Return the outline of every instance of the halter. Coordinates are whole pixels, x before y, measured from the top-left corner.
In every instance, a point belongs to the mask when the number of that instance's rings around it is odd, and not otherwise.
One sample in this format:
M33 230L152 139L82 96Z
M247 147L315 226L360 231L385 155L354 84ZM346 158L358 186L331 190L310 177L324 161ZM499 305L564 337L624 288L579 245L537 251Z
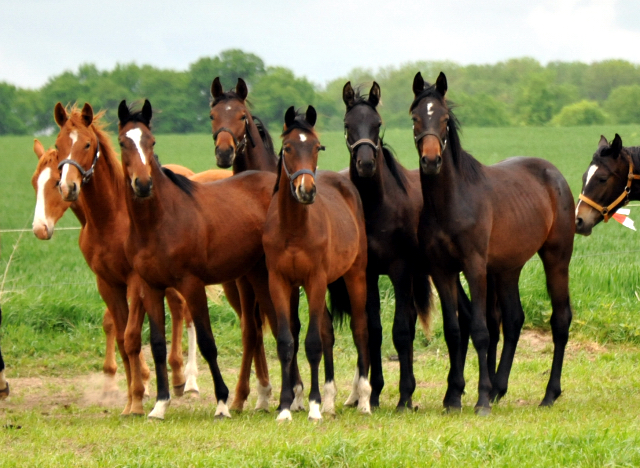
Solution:
M82 179L81 186L82 186L89 182L93 175L95 167L100 155L100 144L98 139L95 140L97 141L96 152L92 164L86 172L84 169L78 162L72 159L66 159L62 161L58 164L58 170L62 169L64 165L69 164L77 168L81 175Z
M377 145L370 139L364 138L357 141L354 144L350 145L348 141L348 136L346 131L345 134L345 141L348 148L353 158L355 155L356 151L359 146L366 145L371 146L376 154L379 149L379 144Z
M293 183L295 179L299 176L304 174L308 174L312 176L315 182L317 171L317 166L315 172L308 169L302 169L297 171L292 174L289 171L286 165L286 161L283 153L281 153L282 163L285 173L289 180L291 193L295 199L296 197L294 183ZM320 150L324 151L325 147L321 145Z
M435 136L438 140L440 144L441 149L441 153L444 152L448 141L446 137L443 140L439 134L431 130L426 130L416 136L414 136L414 140L416 148L419 149L419 144L421 140L425 137L429 135ZM448 135L449 130L449 126L447 124L446 135Z
M604 222L608 222L612 215L611 210L622 202L622 206L625 206L629 201L629 196L633 180L640 179L640 175L633 174L633 164L630 156L625 153L626 158L629 164L629 172L627 178L627 183L623 191L619 197L608 206L604 207L587 197L581 193L578 198L599 212L604 218Z
M255 148L255 143L249 129L249 124L248 119L245 119L245 133L241 141L238 140L232 130L226 127L222 127L216 131L213 135L214 145L217 140L218 135L223 132L229 133L233 139L234 143L236 147L236 155L240 152L246 147L247 138L251 144L251 146Z

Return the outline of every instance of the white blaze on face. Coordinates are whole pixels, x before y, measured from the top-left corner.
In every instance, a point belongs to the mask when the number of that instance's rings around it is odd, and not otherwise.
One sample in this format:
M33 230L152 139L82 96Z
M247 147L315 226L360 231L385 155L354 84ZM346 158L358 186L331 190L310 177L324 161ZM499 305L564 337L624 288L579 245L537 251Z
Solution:
M38 177L37 184L37 199L33 223L33 227L35 228L37 223L40 223L49 226L46 215L45 210L45 194L44 194L46 183L50 180L51 176L51 168L47 167L42 171Z
M432 108L433 107L433 103L429 102L427 105L427 115L432 116L434 112Z
M71 159L71 155L73 147L77 141L78 139L78 135L77 130L72 130L74 131L71 131L69 136L70 136L72 143L70 149L69 154L66 159ZM69 169L69 164L65 164L63 167L61 175L61 180L66 181L66 179Z
M306 135L302 133L299 134L300 141L305 142L307 139Z
M143 151L141 147L141 142L142 130L138 128L135 128L127 131L125 135L133 141L137 149L142 162L146 167L147 161Z
M588 170L587 175L586 181L584 186L585 190L588 185L591 179L595 173L598 169L598 166L594 165L591 165ZM576 206L576 217L578 212L578 208L582 200L579 200ZM584 193L584 189L582 193L583 195Z

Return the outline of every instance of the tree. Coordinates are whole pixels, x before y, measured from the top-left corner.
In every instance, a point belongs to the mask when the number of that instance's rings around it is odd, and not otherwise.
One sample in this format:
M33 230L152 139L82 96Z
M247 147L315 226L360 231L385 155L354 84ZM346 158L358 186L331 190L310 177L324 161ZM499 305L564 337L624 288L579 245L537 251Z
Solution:
M569 126L592 125L603 124L607 121L607 117L596 101L581 100L582 101L565 106L558 114L553 117L550 124L557 126Z
M4 82L0 82L0 135L15 134L24 134L28 133L28 129L23 119L25 116L21 114L21 110L18 104L18 91L16 87Z
M640 85L636 84L628 86L621 86L613 89L604 104L604 108L609 114L614 122L619 124L640 123Z
M553 82L552 77L547 73L542 73L530 77L525 85L519 92L515 102L515 112L520 121L525 125L543 125L549 122L553 116L557 113L566 105L576 101L578 97L577 89L573 85L567 84L559 85Z
M507 106L490 95L483 93L477 94L472 96L465 93L452 91L451 97L455 104L454 111L462 126L491 127L497 127L508 126L511 124L507 110Z

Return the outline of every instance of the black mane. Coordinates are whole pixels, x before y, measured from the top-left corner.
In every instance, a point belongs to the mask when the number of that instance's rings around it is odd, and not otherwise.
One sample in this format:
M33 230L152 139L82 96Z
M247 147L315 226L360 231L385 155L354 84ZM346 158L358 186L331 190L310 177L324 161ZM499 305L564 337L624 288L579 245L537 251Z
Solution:
M380 138L380 143L382 150L385 162L388 168L400 188L407 194L407 179L405 174L402 170L402 166L397 159L391 147L385 144L384 143L382 138Z
M261 119L256 116L252 115L252 118L256 124L257 128L266 150L270 154L275 155L275 150L272 138L267 128L264 124Z
M165 167L161 167L162 172L179 188L189 196L193 197L193 193L196 187L193 181L182 175L176 173L169 169Z

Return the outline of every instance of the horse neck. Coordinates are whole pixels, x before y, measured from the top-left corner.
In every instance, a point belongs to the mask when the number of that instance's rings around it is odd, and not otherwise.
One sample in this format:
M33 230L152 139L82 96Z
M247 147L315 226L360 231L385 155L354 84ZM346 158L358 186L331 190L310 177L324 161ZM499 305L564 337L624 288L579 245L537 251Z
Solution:
M632 161L634 168L634 174L640 175L640 147L628 147L627 150ZM640 180L634 180L631 185L631 189L629 195L629 200L635 201L640 200Z
M165 211L173 205L165 202L166 200L179 197L181 195L172 193L172 188L177 189L164 173L162 172L159 164L153 160L152 165L151 175L153 182L153 187L151 196L143 200L140 200L136 198L131 185L131 179L125 170L126 198L126 204L131 224L131 229L141 238L145 239L162 227Z
M262 138L255 122L250 116L248 116L249 121L248 130L252 138L248 138L244 150L234 158L233 169L234 174L248 170L255 170L266 171L275 173L277 170L277 159L275 155L268 151ZM253 139L255 146L250 143Z

